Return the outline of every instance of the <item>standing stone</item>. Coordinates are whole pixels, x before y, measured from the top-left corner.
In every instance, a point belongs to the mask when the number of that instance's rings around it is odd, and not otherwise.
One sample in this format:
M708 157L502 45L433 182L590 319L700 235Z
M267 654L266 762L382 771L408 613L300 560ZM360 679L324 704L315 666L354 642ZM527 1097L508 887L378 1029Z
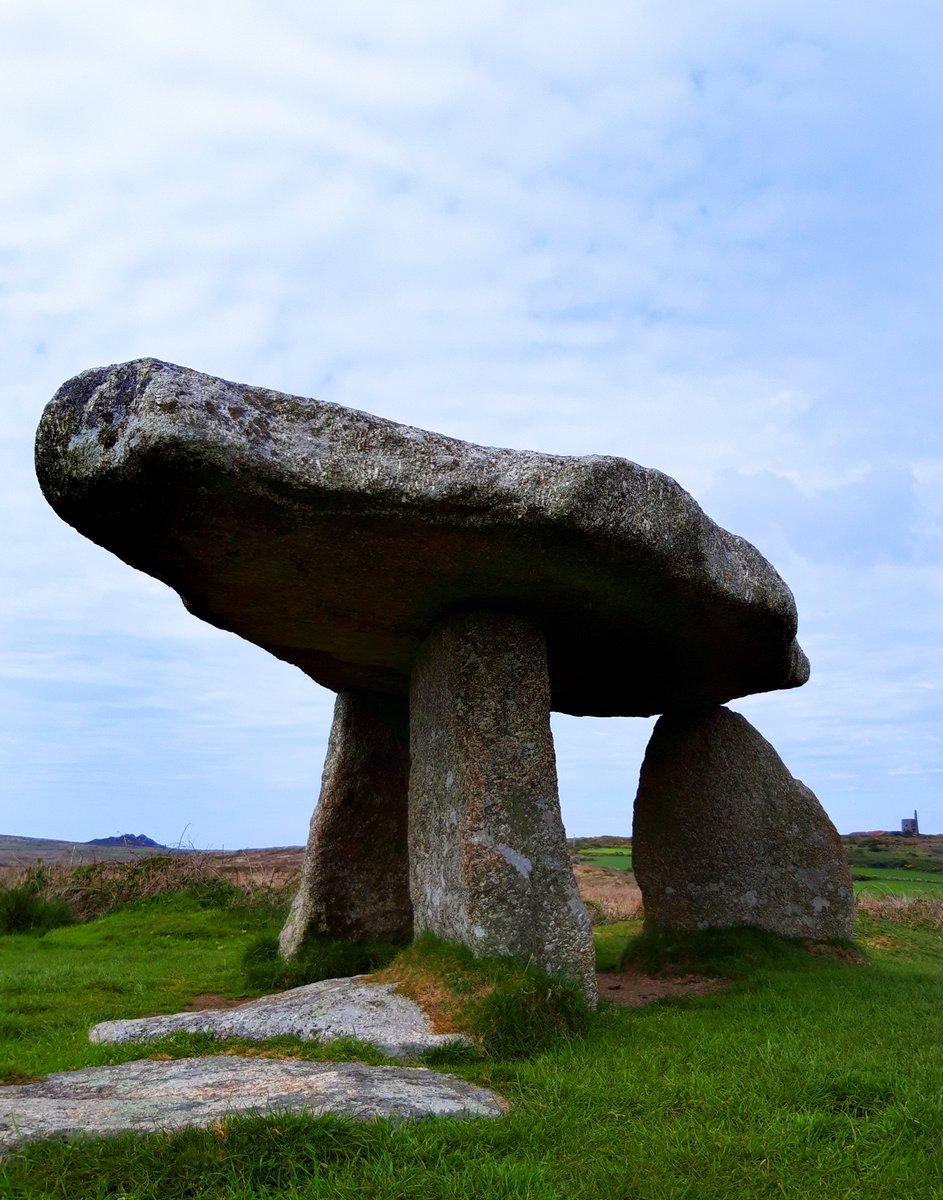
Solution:
M634 815L633 846L634 870L643 895L646 928L678 930L754 926L788 937L821 940L851 938L855 895L840 837L813 793L790 774L774 749L742 716L720 706L663 715L657 722L643 762Z
M368 692L344 692L337 696L318 805L312 818L299 889L279 940L282 956L292 958L311 937L322 934L356 942L376 937L392 941L408 941L412 933L412 908L409 893L407 807L409 769L408 712L405 701Z
M469 946L477 955L515 955L530 959L550 973L565 972L579 981L590 1001L596 1001L594 950L590 923L569 863L560 811L549 711L550 700L544 636L533 624L520 617L497 611L459 612L438 624L422 647L412 677L410 717L411 770L409 794L410 881L417 933L426 930Z

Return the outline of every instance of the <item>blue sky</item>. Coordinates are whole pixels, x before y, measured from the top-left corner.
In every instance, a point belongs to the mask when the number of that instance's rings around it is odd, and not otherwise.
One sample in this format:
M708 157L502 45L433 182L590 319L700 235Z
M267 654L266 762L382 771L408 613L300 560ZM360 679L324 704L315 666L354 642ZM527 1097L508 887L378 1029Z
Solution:
M62 381L86 368L151 355L232 379L318 397L486 444L563 453L615 453L672 474L719 523L753 541L793 587L813 676L805 689L734 702L818 796L841 831L893 827L916 807L927 831L943 832L943 451L939 328L943 287L943 99L936 5L746 0L615 0L317 5L297 0L166 0L130 5L111 0L7 0L0 10L0 329L0 505L0 832L81 840L123 831L226 847L301 843L316 798L333 698L287 665L188 616L174 594L81 538L46 507L32 474L32 436L43 406ZM626 833L650 722L554 718L564 818L569 834Z

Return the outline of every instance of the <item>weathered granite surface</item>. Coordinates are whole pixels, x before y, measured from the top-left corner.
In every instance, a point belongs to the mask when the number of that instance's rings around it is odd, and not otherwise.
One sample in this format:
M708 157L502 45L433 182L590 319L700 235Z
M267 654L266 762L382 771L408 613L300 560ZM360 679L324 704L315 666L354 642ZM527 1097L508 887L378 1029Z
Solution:
M411 758L409 825L411 885L416 927L470 946L476 954L516 955L531 960L549 972L565 971L580 981L591 1003L596 1001L595 956L590 922L570 867L560 813L550 717L545 644L540 630L523 618L502 613L470 611L444 620L424 643L414 672L411 696Z
M51 1075L35 1083L0 1087L0 1151L40 1138L116 1135L128 1130L141 1133L211 1125L234 1114L269 1115L278 1112L305 1112L318 1117L330 1113L356 1120L497 1117L507 1111L507 1105L496 1093L426 1068L374 1067L356 1063L315 1062L234 1056L216 1056L165 1061L142 1060Z
M258 1041L283 1035L324 1042L350 1036L372 1044L391 1058L411 1058L430 1048L466 1039L458 1034L435 1034L429 1021L417 1004L395 990L395 985L368 983L364 975L317 982L249 1002L237 1008L191 1012L101 1022L90 1029L89 1039L95 1043L155 1040L178 1032L207 1032L218 1038L237 1037Z
M633 868L643 896L646 927L678 930L754 926L786 936L822 940L851 938L854 909L853 885L840 837L813 793L790 774L772 746L740 715L720 706L664 715L657 722L644 758L634 812Z
M37 474L48 501L65 520L136 567L170 584L195 615L253 641L335 691L367 691L406 696L418 648L441 617L464 608L510 610L529 617L547 637L552 709L578 714L646 715L804 683L809 667L795 640L796 616L792 594L753 546L715 526L674 479L615 457L568 457L484 448L330 404L229 382L149 358L86 372L64 384L43 413L36 444Z
M298 891L279 940L282 955L291 959L312 936L322 934L354 942L377 938L389 941L410 941L414 929L409 889L407 811L409 768L409 712L405 701L369 693L340 693L337 697L318 804L312 818Z

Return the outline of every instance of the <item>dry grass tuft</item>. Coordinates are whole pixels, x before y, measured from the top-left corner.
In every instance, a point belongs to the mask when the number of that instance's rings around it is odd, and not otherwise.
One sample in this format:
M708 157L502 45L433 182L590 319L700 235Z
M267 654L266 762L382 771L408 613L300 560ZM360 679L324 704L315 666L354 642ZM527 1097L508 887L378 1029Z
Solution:
M899 896L890 896L878 897L862 894L857 899L858 910L870 917L911 928L937 930L943 928L943 900L919 897Z
M85 921L105 914L126 903L170 892L196 890L225 903L226 898L276 906L289 903L297 883L298 872L293 862L287 870L281 862L274 865L255 862L248 857L254 852L231 854L192 851L165 855L141 857L130 861L104 861L74 868L65 863L39 864L0 869L0 888L27 884L44 900L63 898L78 920Z
M470 1000L481 999L493 989L493 985L483 985L470 993L459 995L435 970L421 963L406 961L404 955L398 961L369 976L373 982L395 984L397 990L417 1004L429 1020L434 1032L440 1034L461 1032L461 1017Z
M593 924L607 924L637 919L642 915L642 896L633 874L628 871L609 869L579 863L573 869L581 896L590 914Z

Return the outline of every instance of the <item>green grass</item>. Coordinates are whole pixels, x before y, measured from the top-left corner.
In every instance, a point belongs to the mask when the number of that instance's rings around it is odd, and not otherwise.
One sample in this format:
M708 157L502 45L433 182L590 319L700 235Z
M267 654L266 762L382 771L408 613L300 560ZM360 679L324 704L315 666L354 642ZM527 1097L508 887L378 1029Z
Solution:
M331 1118L279 1117L229 1121L209 1130L71 1143L40 1142L10 1156L0 1170L0 1198L258 1200L279 1197L365 1197L387 1200L483 1197L516 1200L721 1200L774 1197L873 1200L943 1196L943 933L919 921L914 926L862 916L859 934L868 951L867 965L767 950L753 954L729 989L696 999L670 1000L634 1010L602 1009L582 1038L566 1038L535 1058L456 1061L447 1069L497 1089L512 1103L509 1116L495 1121L351 1124ZM91 1046L83 1035L92 1020L174 1009L196 992L239 990L241 951L274 921L270 913L202 908L195 900L180 898L120 911L89 925L56 930L43 937L0 937L0 985L3 1019L12 1021L0 1048L13 1076L141 1056L143 1047ZM634 923L597 930L601 965L615 964L638 927ZM169 1048L175 1053L205 1053L216 1047L207 1040L182 1039ZM348 1045L308 1052L351 1056L363 1048Z
M943 872L943 845L936 839L922 839L919 844L912 841L891 836L884 838L846 839L844 843L849 864L853 870L861 869L872 870L911 868L939 874Z
M27 883L0 890L0 934L25 933L40 935L54 928L72 923L76 918L65 901L58 897L47 900Z
M314 938L307 942L289 962L280 957L278 936L277 932L260 935L247 946L241 958L243 975L248 989L264 991L280 991L325 979L346 977L368 973L386 965L401 950L401 946L377 940L362 942L347 942L327 937Z
M853 876L856 895L881 896L899 896L922 897L943 899L943 875L916 869L906 869L888 868L869 870L861 868L853 868Z
M649 974L671 973L690 973L729 979L748 979L765 970L805 971L817 969L817 964L802 941L787 939L757 928L740 927L692 932L643 932L629 941L621 957L620 964L637 966Z
M453 1029L473 1036L480 1054L506 1060L533 1057L561 1041L584 1034L592 1015L576 981L550 976L531 964L505 957L476 958L466 946L450 943L426 932L402 951L386 970L376 973L379 980L395 982L400 990ZM444 1047L434 1055L436 1061L451 1060L456 1048ZM461 1059L469 1060L468 1049L460 1048Z
M116 1048L90 1046L87 1039L88 1026L102 1020L178 1011L201 991L236 996L246 994L240 958L247 940L278 928L279 916L266 907L240 906L210 908L196 895L180 895L142 901L89 923L55 929L44 936L10 935L0 938L0 1081L115 1060Z
M579 862L611 869L632 870L632 848L611 848L599 847L579 852Z
M643 921L639 919L594 927L594 935L596 951L596 967L598 971L617 971L629 942L642 934Z

